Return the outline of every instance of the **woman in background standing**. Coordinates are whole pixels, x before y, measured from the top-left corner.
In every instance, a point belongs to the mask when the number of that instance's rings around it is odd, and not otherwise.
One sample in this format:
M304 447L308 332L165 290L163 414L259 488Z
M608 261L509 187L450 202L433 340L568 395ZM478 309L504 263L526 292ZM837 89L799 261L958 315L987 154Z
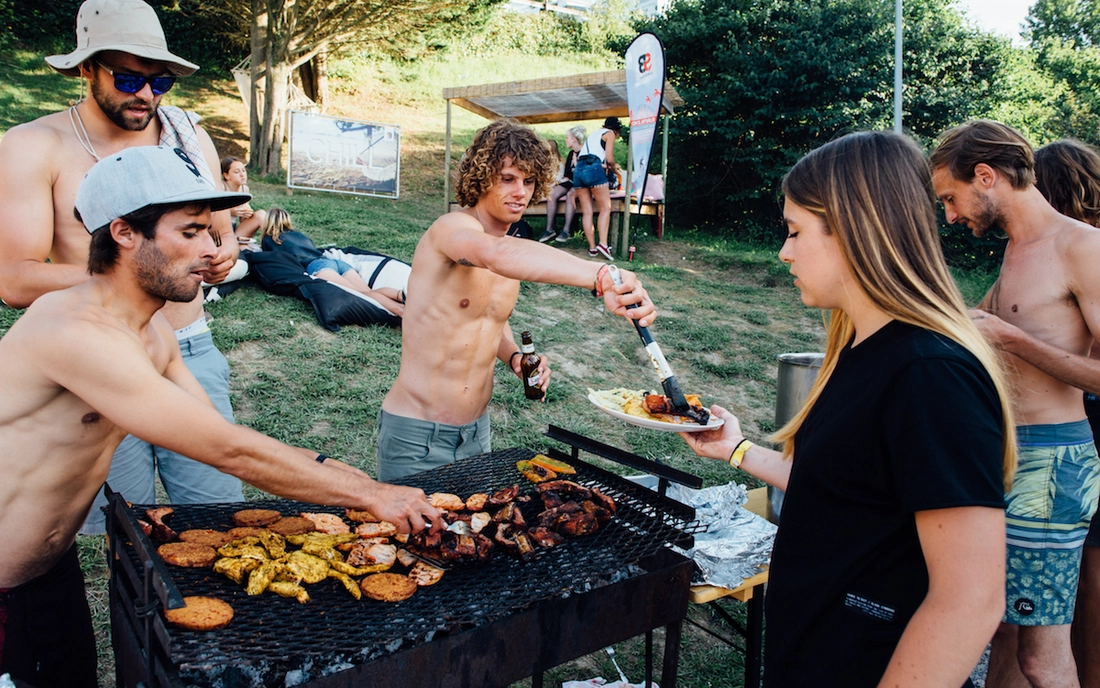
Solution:
M610 207L609 168L612 174L617 167L614 162L614 142L620 137L622 126L617 117L607 117L603 126L588 136L579 152L578 161L574 170L573 182L582 211L582 226L589 245L589 257L600 256L608 260L613 259L607 243L610 220ZM595 238L593 221L594 203L598 216L598 244Z

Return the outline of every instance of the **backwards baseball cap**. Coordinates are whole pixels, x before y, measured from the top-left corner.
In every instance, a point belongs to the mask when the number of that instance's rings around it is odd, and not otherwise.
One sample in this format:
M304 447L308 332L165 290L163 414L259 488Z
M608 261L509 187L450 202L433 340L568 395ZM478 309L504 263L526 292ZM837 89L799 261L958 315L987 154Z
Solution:
M143 146L128 148L101 160L93 166L84 178L78 190L75 204L87 231L91 233L119 218L149 206L194 203L209 204L211 211L227 209L248 202L251 198L250 194L219 191L212 186L182 149L163 146Z
M171 53L168 49L164 32L154 9L142 0L85 0L78 12L76 26L76 49L65 55L55 55L44 58L49 65L66 76L78 76L80 64L101 51L119 51L149 60L166 63L170 72L177 76L187 76L199 69L197 65Z

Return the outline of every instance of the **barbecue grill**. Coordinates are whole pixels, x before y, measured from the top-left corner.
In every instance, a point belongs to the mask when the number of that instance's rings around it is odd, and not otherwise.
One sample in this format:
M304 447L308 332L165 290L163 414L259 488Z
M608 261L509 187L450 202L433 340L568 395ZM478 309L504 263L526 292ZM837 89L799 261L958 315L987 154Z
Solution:
M312 600L307 605L269 593L250 598L240 586L208 569L186 569L164 565L135 520L153 505L129 505L112 493L108 513L111 614L118 686L258 687L263 686L503 686L532 675L534 688L540 688L542 671L645 632L648 682L652 673L652 629L665 626L666 637L661 686L674 686L681 622L686 612L693 563L667 547L671 544L689 548L700 527L693 509L578 458L581 449L675 481L699 487L698 478L552 426L546 434L573 446L571 454L551 449L546 452L575 466L577 474L568 478L612 496L619 508L615 518L593 535L571 539L525 563L499 550L489 563L453 565L439 584L421 589L399 604L354 599L332 578L308 588ZM468 459L398 481L431 492L450 492L464 496L520 484L523 493L535 492L515 468L516 461L532 458L536 451L509 448ZM162 609L181 607L183 595L208 595L230 602L236 614L230 626L213 632L185 631L165 624ZM176 505L168 524L175 530L232 527L231 515L244 504L211 505ZM247 502L247 508L271 508L290 516L302 511L323 511L343 515L342 509L282 500Z

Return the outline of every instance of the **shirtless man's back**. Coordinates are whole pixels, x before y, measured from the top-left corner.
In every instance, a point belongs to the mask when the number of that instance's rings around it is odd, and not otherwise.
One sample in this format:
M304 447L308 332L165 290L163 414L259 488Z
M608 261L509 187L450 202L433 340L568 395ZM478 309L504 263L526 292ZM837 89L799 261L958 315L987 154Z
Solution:
M1081 389L1100 393L1100 362L1087 357L1100 328L1100 231L1055 212L1034 185L1033 154L1026 140L1012 129L996 122L977 120L946 132L932 156L934 188L945 207L947 222L965 224L979 237L996 227L1009 235L1000 277L972 315L979 328L1003 352L1012 378L1019 450L1018 468L1007 502L1008 549L1005 620L994 639L987 685L993 688L1020 684L1076 686L1077 673L1069 642L1081 550L1100 491L1100 464L1084 411Z
M402 329L402 361L397 380L384 400L379 420L379 480L387 481L490 450L488 404L492 393L494 364L499 359L520 376L518 349L508 323L523 280L597 289L610 312L648 324L656 318L653 306L632 272L622 271L623 285L615 286L604 264L580 259L539 243L507 236L510 225L519 219L532 197L544 195L555 174L545 147L531 129L500 120L477 132L462 164L457 189L463 208L441 217L425 232L414 254ZM551 377L544 358L539 369L544 392ZM640 305L628 312L628 304Z

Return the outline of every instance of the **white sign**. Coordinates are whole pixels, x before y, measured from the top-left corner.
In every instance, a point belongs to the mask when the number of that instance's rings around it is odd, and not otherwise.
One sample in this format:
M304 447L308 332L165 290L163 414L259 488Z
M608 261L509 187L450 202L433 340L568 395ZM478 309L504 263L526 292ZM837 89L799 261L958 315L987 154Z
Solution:
M626 86L630 125L629 140L633 164L631 172L632 186L637 189L638 209L640 213L650 159L662 102L665 79L665 62L663 46L655 34L647 32L638 35L627 49L625 56Z
M300 111L291 111L290 115L287 187L393 198L399 197L400 126L337 118Z

